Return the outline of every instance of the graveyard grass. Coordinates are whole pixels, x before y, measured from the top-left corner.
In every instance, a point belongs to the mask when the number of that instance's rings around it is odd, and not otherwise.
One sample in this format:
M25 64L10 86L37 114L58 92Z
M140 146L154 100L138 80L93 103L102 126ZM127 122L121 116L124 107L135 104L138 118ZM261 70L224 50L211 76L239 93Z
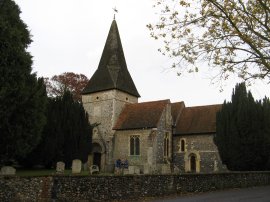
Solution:
M42 176L59 175L71 175L82 176L86 176L90 175L89 171L81 171L81 173L77 174L72 174L72 170L65 170L64 173L60 174L56 173L56 170L54 169L30 169L32 170L17 169L16 172L16 176L21 176L25 177L27 176L31 177L36 176Z

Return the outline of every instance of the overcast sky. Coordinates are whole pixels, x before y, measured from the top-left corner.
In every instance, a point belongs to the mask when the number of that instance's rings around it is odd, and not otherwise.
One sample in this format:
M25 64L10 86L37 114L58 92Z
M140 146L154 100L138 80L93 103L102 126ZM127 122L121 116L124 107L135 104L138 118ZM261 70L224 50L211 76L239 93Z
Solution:
M177 76L175 71L170 69L171 60L161 55L157 50L160 46L160 43L150 38L149 32L146 27L146 24L157 21L158 16L152 7L154 0L14 0L20 7L22 12L21 17L28 26L31 33L33 42L29 48L34 60L33 69L40 76L49 77L66 72L84 73L89 79L98 66L99 61L105 44L106 39L114 14L112 8L116 7L120 11L116 14L116 18L128 68L135 84L141 96L139 102L165 99L169 99L173 102L184 101L187 106L205 105L223 103L224 100L230 100L232 89L236 83L229 83L224 87L224 91L220 94L218 85L212 85L208 74L204 73L182 76ZM259 82L250 89L256 99L260 99L265 96L270 97L270 90L269 85Z

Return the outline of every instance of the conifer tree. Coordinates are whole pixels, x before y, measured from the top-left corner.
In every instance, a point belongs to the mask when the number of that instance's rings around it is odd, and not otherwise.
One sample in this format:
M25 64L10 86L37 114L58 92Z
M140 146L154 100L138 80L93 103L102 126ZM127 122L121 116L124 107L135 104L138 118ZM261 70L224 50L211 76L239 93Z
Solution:
M270 122L270 110L269 99L265 98L263 102L259 101L255 101L250 91L247 92L245 84L241 83L236 85L235 89L233 92L231 102L224 102L221 111L217 113L217 131L214 140L218 148L223 163L227 165L228 169L233 170L266 170L270 168L268 164L270 152L270 132L269 128Z
M81 103L74 100L71 93L67 90L62 97L50 98L49 99L47 110L47 117L48 121L44 128L42 138L42 142L37 147L27 158L22 161L25 166L31 166L35 164L43 165L49 168L55 166L57 161L64 161L67 167L70 167L73 159L80 159L84 164L87 160L88 156L91 152L92 136L92 130L88 120L88 115L85 111Z
M13 0L2 0L0 3L0 157L1 161L0 164L4 164L17 158L25 156L28 153L39 143L41 132L46 120L44 115L46 103L46 90L42 79L37 79L35 74L31 73L32 69L32 57L26 50L31 42L30 35L26 25L20 18L20 10Z

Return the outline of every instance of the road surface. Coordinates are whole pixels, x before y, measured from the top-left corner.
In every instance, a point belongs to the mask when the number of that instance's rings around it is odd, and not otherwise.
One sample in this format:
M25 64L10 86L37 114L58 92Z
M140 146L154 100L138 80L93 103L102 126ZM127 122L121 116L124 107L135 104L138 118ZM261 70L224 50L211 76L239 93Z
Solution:
M264 187L256 187L239 189L235 189L219 191L204 193L192 195L182 196L177 197L173 198L166 198L153 200L153 202L270 202L270 186L266 186Z

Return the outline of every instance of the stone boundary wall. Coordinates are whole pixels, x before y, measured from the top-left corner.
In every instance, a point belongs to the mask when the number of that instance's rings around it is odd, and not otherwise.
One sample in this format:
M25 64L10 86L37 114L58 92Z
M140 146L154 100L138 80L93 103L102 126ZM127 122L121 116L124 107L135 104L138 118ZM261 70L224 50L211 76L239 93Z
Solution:
M60 176L28 177L6 176L0 176L0 202L13 201L85 201L126 201L128 200L139 201L146 197L160 197L191 192L203 192L233 188L240 188L256 186L270 185L270 172L230 172L226 173L204 174L159 175L137 175L115 176Z

